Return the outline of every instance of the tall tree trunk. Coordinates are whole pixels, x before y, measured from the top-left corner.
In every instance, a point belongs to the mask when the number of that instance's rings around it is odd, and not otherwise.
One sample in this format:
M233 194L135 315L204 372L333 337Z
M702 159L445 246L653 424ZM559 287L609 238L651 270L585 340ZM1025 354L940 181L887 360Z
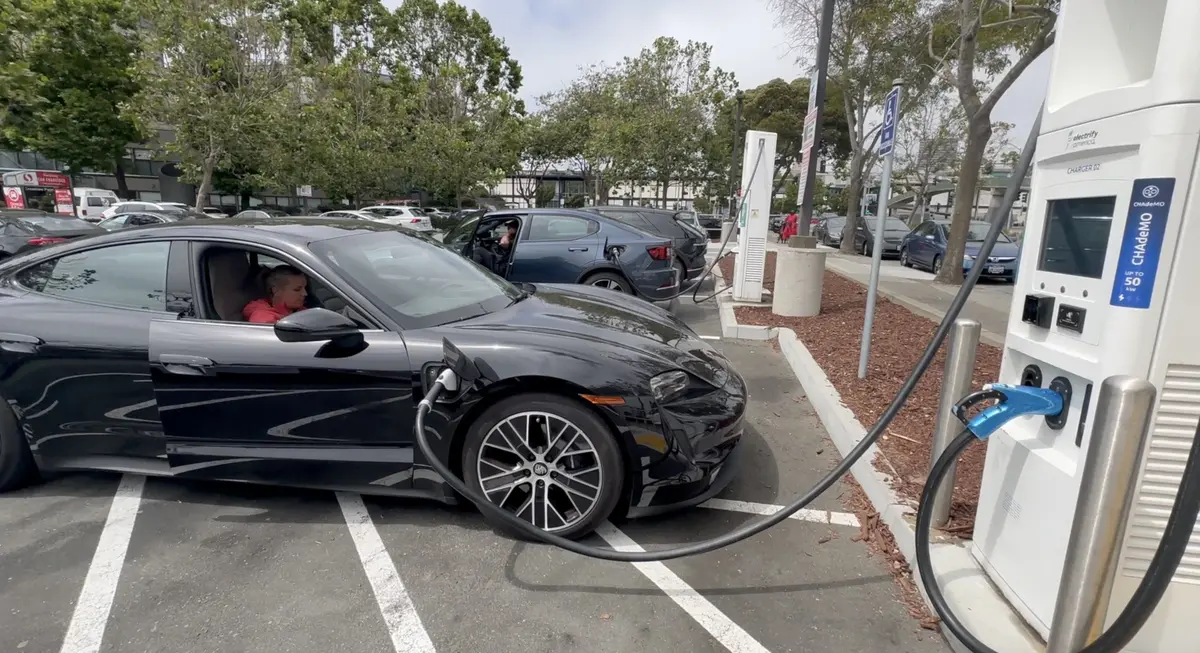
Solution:
M197 207L203 207L208 205L208 197L212 189L212 179L217 159L217 155L213 154L205 158L202 167L202 175L197 190L195 205Z
M990 115L978 116L969 123L967 143L960 165L951 214L952 220L945 256L941 269L935 279L936 282L960 285L963 279L962 261L965 249L965 237L969 230L969 224L973 217L978 194L978 184L986 147L992 132Z
M117 192L118 197L124 200L132 200L129 190L122 159L119 157L115 160L114 171L118 187Z
M849 184L847 189L846 206L846 221L839 250L846 253L855 253L855 235L860 222L860 215L864 171L866 160L866 153L862 151L852 154L849 174Z

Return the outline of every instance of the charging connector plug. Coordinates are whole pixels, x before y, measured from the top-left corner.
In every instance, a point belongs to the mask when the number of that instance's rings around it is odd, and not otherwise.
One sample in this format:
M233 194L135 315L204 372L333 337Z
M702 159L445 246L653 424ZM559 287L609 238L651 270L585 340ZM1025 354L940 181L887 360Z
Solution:
M985 439L1008 422L1018 417L1033 415L1056 416L1063 413L1067 399L1058 389L1002 384L988 384L979 391L971 394L960 401L954 408L955 415L978 439ZM986 408L973 417L968 418L966 414L972 408L986 401L996 400L997 403Z

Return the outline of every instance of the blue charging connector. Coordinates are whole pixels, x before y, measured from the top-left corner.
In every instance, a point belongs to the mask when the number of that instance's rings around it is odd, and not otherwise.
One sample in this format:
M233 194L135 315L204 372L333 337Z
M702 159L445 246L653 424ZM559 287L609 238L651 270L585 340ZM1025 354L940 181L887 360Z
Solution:
M1059 391L1048 388L1002 384L988 384L979 391L969 395L959 402L954 409L956 417L979 439L985 439L1011 420L1021 416L1040 415L1053 417L1061 414L1064 409L1064 397ZM992 400L999 402L983 410L973 418L967 419L966 412L980 403Z

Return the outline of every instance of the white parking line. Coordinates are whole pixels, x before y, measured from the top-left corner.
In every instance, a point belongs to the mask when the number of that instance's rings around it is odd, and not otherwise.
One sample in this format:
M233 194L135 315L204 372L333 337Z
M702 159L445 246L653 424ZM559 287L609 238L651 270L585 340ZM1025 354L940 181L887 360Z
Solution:
M661 562L632 563L632 565L667 595L701 626L732 653L770 653L766 648ZM643 548L610 523L605 522L595 532L617 551L641 552Z
M352 493L337 492L336 495L365 572L371 585L390 635L396 653L435 653L435 648L421 621L390 556L360 496Z
M95 653L99 651L115 595L137 515L146 477L126 473L121 480L114 497L61 648L61 653Z
M830 524L854 527L859 527L860 523L856 515L849 513L807 509L802 509L788 517L796 520L817 523ZM710 499L699 507L760 515L770 515L784 508L779 505L721 499Z
M708 335L700 335L699 338L706 340L720 340L722 336Z

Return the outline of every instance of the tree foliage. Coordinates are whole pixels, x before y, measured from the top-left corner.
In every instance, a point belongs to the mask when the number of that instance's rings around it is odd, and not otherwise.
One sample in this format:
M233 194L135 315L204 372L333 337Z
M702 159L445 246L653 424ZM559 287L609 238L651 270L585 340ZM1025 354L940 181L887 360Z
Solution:
M139 140L137 127L122 107L138 90L134 73L138 44L132 32L138 15L122 0L0 0L0 85L0 146L11 149L31 150L70 166L76 172L83 168L114 170L129 143Z

